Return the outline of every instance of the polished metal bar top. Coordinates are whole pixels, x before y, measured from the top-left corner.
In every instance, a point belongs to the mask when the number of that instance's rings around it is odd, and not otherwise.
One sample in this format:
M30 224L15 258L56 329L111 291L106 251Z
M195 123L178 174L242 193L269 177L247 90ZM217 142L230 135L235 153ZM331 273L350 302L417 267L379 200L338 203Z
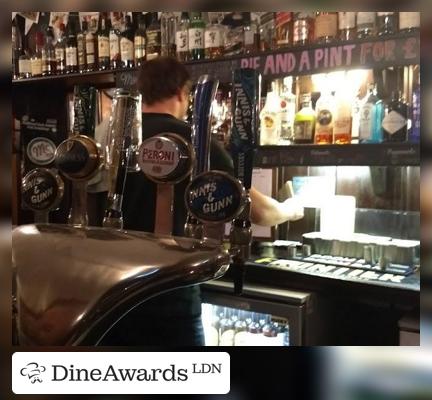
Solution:
M222 276L229 267L230 258L220 245L193 239L168 236L158 236L140 232L91 227L82 228L53 224L37 224L17 227L13 231L12 241L14 274L16 281L17 323L18 337L21 345L96 345L104 335L120 318L137 305L160 293L177 288L201 283Z

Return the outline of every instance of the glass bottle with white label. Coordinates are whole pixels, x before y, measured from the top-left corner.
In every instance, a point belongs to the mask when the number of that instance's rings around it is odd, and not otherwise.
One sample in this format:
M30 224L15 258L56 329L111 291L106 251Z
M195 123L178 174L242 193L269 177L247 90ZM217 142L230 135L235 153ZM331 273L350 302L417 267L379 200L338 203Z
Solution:
M292 77L285 77L283 81L282 91L280 97L280 112L281 118L280 139L288 144L293 140L294 134L294 123L296 112L296 96L292 92L292 85L293 81Z
M243 29L244 31L244 50L246 54L254 53L259 50L259 41L260 43L259 34L259 29L257 19L258 17L254 14L250 12L250 21L244 25Z
M280 129L281 124L280 115L280 99L275 91L270 91L267 93L265 105L260 113L260 145L276 145L279 143Z
M344 41L348 41L354 39L356 35L356 12L338 12L338 20L339 20L338 24L339 32L338 36L340 40Z
M125 68L132 68L134 65L134 32L130 16L126 14L125 21L125 28L120 37L120 48L122 67Z
M326 43L330 43L334 41L337 37L338 25L338 12L317 12L315 20L315 41L322 44Z
M65 25L62 23L59 28L59 37L55 45L55 52L57 72L58 74L62 74L66 72L66 42Z
M300 110L296 113L294 121L294 143L299 144L308 144L314 142L315 122L315 112L312 107L311 98L311 94L303 94L301 97L301 106Z
M164 56L169 56L174 57L176 53L176 38L177 22L177 18L173 12L163 12L161 15L161 54Z
M388 142L403 142L407 140L409 120L409 109L408 105L404 100L401 91L393 91L391 99L386 108L386 112L382 124L384 140Z
M357 37L361 39L369 37L375 35L376 25L376 12L357 12L356 20L357 26Z
M44 41L43 33L38 31L37 33L36 31L36 37L35 42L36 40L35 50L30 60L31 71L32 77L38 77L42 76L42 52Z
M352 105L352 99L349 93L345 89L341 89L336 93L335 100L334 125L333 123L333 142L336 144L349 144L351 143Z
M54 38L54 32L52 27L48 27L46 32L46 36L45 45L42 50L42 74L45 76L55 75L57 71L56 64L55 49L53 44Z
M18 61L19 65L19 78L23 79L32 77L31 76L31 63L30 58L28 52L28 48L26 44L27 42L26 36L24 34L23 39L23 50L20 56Z
M74 73L78 72L78 58L77 39L75 33L75 27L71 20L68 24L68 31L66 43L66 73Z
M315 144L333 144L333 139L334 119L335 101L334 96L331 94L330 90L326 89L322 93L316 104L316 115L315 138Z
M86 59L86 42L85 33L87 29L87 21L83 21L82 24L82 28L81 30L78 26L77 39L77 44L78 64L78 68L80 72L84 72L87 70Z
M360 143L379 143L383 141L383 137L382 124L384 116L384 105L382 100L377 95L376 85L370 84L368 89L368 93L366 103L362 106L360 115L359 138Z
M396 33L398 29L397 26L398 21L397 18L397 12L393 11L394 12L377 12L377 20L378 32L378 36L389 35Z
M152 17L151 22L146 31L146 59L149 60L159 57L161 53L161 27L158 18L158 12L152 12Z
M145 19L143 14L139 14L138 19L138 27L135 32L134 41L134 61L136 67L142 66L145 61L146 42L145 25Z
M188 32L189 54L191 60L200 60L205 58L204 38L205 30L205 23L202 19L200 12L192 12L192 18L189 25Z
M207 25L204 36L205 53L205 57L209 59L217 58L223 55L224 47L224 43L223 41L224 37L224 33L223 29L221 25L217 24L217 21L213 20Z
M90 27L88 25L87 21L84 21L83 24L83 30L85 34L86 57L87 71L94 71L97 69L96 56L96 37L94 33ZM85 30L84 26L84 22L85 22L87 27Z
M107 18L107 14L108 13L104 12L100 14L99 21L99 25L97 34L98 50L98 66L99 70L106 70L110 68L110 53L109 32L109 28Z
M419 31L420 27L420 12L399 12L399 28L400 32L406 33L415 32Z
M110 65L111 69L118 69L122 67L121 53L120 46L121 34L117 27L111 24L109 32L109 45L110 61Z
M176 33L176 54L179 61L187 61L189 58L188 32L190 21L188 12L182 12L179 24L178 25Z

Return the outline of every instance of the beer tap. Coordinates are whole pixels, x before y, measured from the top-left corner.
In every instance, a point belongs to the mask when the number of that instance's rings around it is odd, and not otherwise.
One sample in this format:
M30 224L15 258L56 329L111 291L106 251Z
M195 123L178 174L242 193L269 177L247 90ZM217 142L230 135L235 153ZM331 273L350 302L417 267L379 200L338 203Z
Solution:
M88 226L87 205L87 183L97 172L101 168L103 156L99 144L91 137L94 136L94 125L96 98L96 92L95 88L84 85L83 86L77 85L74 89L74 94L75 98L74 105L74 123L72 135L58 146L55 153L55 164L59 171L67 178L72 181L72 204L68 218L68 223L75 226Z
M233 74L233 97L232 101L233 109L232 115L233 115L230 146L234 164L235 175L241 182L246 192L245 205L240 215L232 221L230 236L231 251L233 259L234 287L235 294L241 295L242 291L245 272L245 261L249 259L252 239L252 232L250 219L251 205L249 191L251 187L254 155L256 150L257 136L257 120L260 90L260 75L256 70L248 68L235 70Z
M209 155L211 135L211 118L212 104L215 98L219 82L220 81L212 79L209 75L202 75L199 79L194 94L193 117L192 135L191 139L196 155L196 162L192 172L191 181L201 174L208 171L210 162ZM202 222L193 215L193 213L189 212L185 226L185 235L192 238L202 238L204 233Z

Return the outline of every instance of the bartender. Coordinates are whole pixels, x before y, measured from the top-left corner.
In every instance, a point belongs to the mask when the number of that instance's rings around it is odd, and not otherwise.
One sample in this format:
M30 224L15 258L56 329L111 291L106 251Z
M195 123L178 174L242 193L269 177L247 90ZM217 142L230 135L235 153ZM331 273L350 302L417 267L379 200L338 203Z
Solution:
M205 345L201 317L201 303L199 285L175 290L158 296L140 305L119 321L103 341L102 345L151 346L166 345L178 346ZM176 133L191 142L191 126L184 122L189 104L189 96L192 85L189 74L185 66L173 58L159 57L145 63L141 68L137 86L142 95L143 108L142 121L142 132L144 140L161 133ZM155 228L156 200L156 185L141 173L128 174L124 195L123 210L125 229L154 232ZM251 221L257 225L272 226L288 221L298 220L303 217L303 208L296 198L290 198L283 202L279 202L253 188L250 192L251 202ZM185 179L176 185L174 191L173 214L165 216L172 219L173 235L182 237L187 214L183 196L189 179ZM210 164L212 169L233 173L233 163L229 155L217 141L212 139L210 149Z

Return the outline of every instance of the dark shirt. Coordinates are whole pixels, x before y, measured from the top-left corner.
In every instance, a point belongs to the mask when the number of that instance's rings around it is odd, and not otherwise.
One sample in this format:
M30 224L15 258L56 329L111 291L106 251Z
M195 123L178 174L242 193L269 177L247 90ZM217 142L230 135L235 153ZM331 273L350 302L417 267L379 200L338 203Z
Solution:
M155 227L156 193L156 184L149 180L141 173L133 173L128 175L124 192L123 211L125 229L153 232ZM160 317L195 317L201 314L201 303L199 285L175 290L151 299L135 309L136 313ZM142 113L142 137L146 139L160 133L176 133L191 142L191 127L186 123L168 114L150 113ZM184 226L186 220L187 212L184 202L184 193L190 178L186 178L174 187L174 197L173 236L183 236ZM211 168L232 173L233 168L231 159L229 155L217 141L211 141L210 158Z

